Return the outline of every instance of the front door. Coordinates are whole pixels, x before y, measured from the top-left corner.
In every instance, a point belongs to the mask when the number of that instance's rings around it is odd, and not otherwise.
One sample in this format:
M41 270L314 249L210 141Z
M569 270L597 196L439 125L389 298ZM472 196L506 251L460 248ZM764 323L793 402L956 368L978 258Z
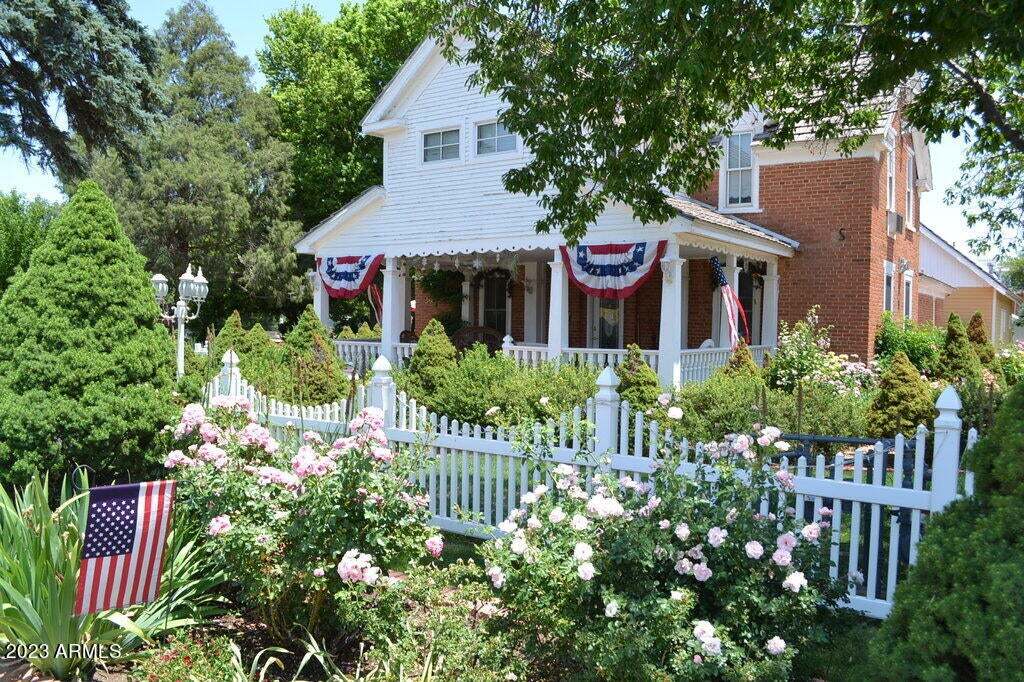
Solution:
M588 298L589 308L589 335L588 346L604 349L617 349L622 348L623 316L622 312L623 308L621 300L598 298Z

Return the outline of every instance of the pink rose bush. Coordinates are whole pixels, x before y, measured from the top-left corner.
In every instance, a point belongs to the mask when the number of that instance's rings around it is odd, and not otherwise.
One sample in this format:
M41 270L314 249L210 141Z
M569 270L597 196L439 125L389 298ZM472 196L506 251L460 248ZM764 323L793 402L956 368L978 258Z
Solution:
M260 423L245 399L215 398L207 409L195 404L184 408L180 422L170 429L177 440L163 463L171 476L179 481L178 503L179 522L201 528L242 603L268 615L266 622L288 628L293 623L328 632L365 630L367 619L376 617L373 607L397 581L391 577L440 557L444 541L428 525L427 498L409 483L410 474L420 466L417 452L392 450L383 429L382 412L369 407L353 417L344 436L333 438L292 427L273 431Z
M818 636L819 625L845 596L846 585L829 577L827 525L807 522L783 511L793 503L792 479L775 475L771 457L778 457L779 429L768 428L704 446L704 460L691 477L676 473L682 463L677 453L663 451L661 465L644 481L620 477L587 460L580 469L562 464L548 471L550 483L525 492L519 504L499 526L500 536L481 548L489 584L504 607L494 622L508 629L514 641L523 641L531 657L557 670L600 670L606 679L735 679L788 680L795 654Z

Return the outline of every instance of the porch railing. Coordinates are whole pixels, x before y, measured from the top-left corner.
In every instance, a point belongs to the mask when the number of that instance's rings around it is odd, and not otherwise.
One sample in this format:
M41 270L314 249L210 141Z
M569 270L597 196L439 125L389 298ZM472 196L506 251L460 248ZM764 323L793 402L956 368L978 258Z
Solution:
M381 353L381 342L377 340L361 340L337 339L335 345L338 355L344 361L358 374L364 374L369 371L373 363Z
M628 351L624 349L602 349L580 348L567 348L562 354L571 364L592 366L599 368L610 367L615 368L623 362ZM640 352L644 360L656 373L658 370L658 351L645 349Z

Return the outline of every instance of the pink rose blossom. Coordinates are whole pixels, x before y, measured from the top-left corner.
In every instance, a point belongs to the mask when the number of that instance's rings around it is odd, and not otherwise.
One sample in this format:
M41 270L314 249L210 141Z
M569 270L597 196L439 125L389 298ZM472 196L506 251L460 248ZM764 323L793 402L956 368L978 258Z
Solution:
M819 523L812 523L805 525L801 531L801 536L806 540L813 543L817 543L820 537L821 529Z
M430 555L436 558L440 558L444 544L442 535L434 535L427 539L425 543L425 546Z
M682 541L686 541L689 537L691 533L689 527L686 523L679 523L675 528L674 532L677 537Z
M796 547L798 540L792 532L788 532L777 537L777 547L786 551L789 552Z
M695 579L701 582L707 581L712 575L712 570L706 565L708 564L702 562L693 567L693 575Z
M789 566L792 561L792 557L789 551L779 548L772 554L772 561L777 565L781 567Z
M580 564L577 569L578 576L585 581L591 580L595 574L595 568L591 562L587 561Z
M722 545L728 535L728 531L717 526L710 529L707 535L708 542L712 547L716 548Z
M757 560L761 558L763 554L763 546L758 541L749 541L744 546L746 554L749 558Z
M208 534L215 537L222 535L230 531L232 527L230 519L227 515L220 515L211 520L208 527Z
M785 641L781 637L776 636L767 641L766 646L767 651L773 656L777 656L784 652L786 645Z
M783 587L797 594L802 588L806 588L808 584L803 572L793 572L782 583Z

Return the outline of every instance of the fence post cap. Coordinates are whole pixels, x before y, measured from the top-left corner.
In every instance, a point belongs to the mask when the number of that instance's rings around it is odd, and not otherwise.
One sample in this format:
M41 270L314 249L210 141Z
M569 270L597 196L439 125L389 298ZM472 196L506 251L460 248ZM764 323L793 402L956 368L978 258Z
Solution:
M372 369L374 373L386 373L391 371L392 365L385 355L379 355L372 365Z
M610 366L606 366L599 375L596 382L597 388L615 388L619 386L620 380L616 372Z
M237 366L239 362L239 358L233 348L227 351L222 357L222 361L225 366Z
M510 347L514 345L514 338L510 335L506 334L503 338L503 346Z
M962 402L956 390L952 385L948 385L941 393L935 404L938 411L959 411L962 407Z

